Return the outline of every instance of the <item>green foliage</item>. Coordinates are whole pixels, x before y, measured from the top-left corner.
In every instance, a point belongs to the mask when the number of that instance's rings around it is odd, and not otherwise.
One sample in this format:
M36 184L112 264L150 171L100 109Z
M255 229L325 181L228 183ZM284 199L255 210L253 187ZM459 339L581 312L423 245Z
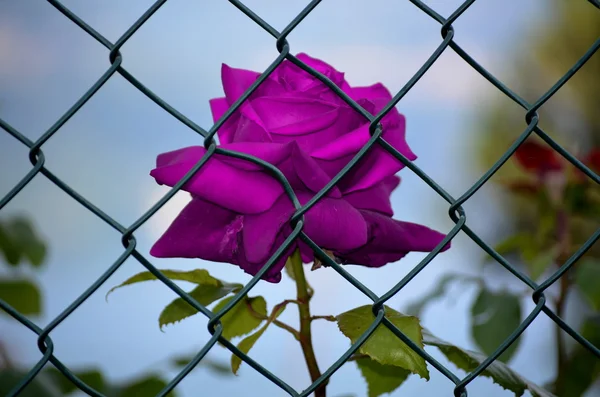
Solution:
M419 375L423 378L429 379L429 373L424 359L403 342L385 326L380 324L374 332L359 349L360 353L366 355L381 364L399 367ZM348 311L337 316L339 330L354 343L367 331L375 319L370 305L366 305ZM423 347L421 328L417 317L404 315L386 306L386 317L399 329L419 347Z
M243 339L238 343L237 348L243 353L247 354L250 350L264 333L271 323L278 317L282 314L285 309L286 305L277 305L273 310L266 322L259 330ZM234 374L237 374L242 362L241 358L233 354L231 358L231 369Z
M494 248L499 254L504 255L512 253L518 253L527 267L529 276L534 280L539 279L546 270L554 263L558 253L558 248L552 238L552 233L554 225L554 218L549 216L541 218L539 227L535 234L526 231L522 231L511 235L497 244ZM544 223L543 219L547 220Z
M471 330L472 336L479 347L485 354L490 355L501 345L520 324L521 320L521 307L519 297L510 293L505 291L495 292L482 288L471 308L472 321ZM499 358L501 361L506 362L511 359L518 347L520 338L517 338Z
M90 369L88 370L78 370L75 374L79 379L92 388L98 391L102 392L107 390L108 384L103 375L98 369ZM60 391L61 395L67 395L79 390L73 383L58 370L53 367L47 367L45 372L52 380L54 384Z
M575 267L575 281L579 291L583 294L591 308L596 311L600 311L600 261L594 260L586 260L584 259L574 265Z
M222 336L227 339L242 336L249 333L258 327L267 316L267 307L265 299L261 296L255 297L246 297L241 300L220 319L223 329ZM222 300L212 309L213 313L217 313L227 305L234 297L230 297Z
M490 364L487 369L483 371L482 375L490 378L496 383L505 389L513 392L515 396L521 397L527 389L534 397L554 397L554 395L522 377L505 364L497 360ZM465 371L472 371L478 367L488 356L480 353L460 348L442 340L434 336L427 330L423 330L423 341L425 345L434 346L438 348L449 360L459 368Z
M203 269L197 269L189 271L182 271L162 269L161 273L171 280L182 281L186 281L197 285L197 287L187 293L201 305L207 306L219 299L231 293L235 293L241 289L242 285L238 283L228 283L211 276L207 270ZM186 318L194 315L198 313L196 309L188 304L183 298L178 297L165 307L159 315L159 325L161 329L166 325L178 322ZM114 287L107 293L106 298L116 289L126 286L138 283L157 279L155 275L148 271L136 274L122 283Z
M40 239L29 220L23 217L15 217L0 222L0 250L7 264L12 267L16 267L26 260L36 268L40 267L46 256L46 245ZM22 314L27 315L40 315L42 308L42 298L39 288L35 282L19 276L19 278L8 277L0 279L0 299L6 302Z
M596 356L581 345L577 345L571 354L565 367L566 371L563 383L558 386L560 388L555 392L560 396L579 397L583 396L587 389L600 378L600 361ZM595 346L600 346L600 316L596 315L595 317L589 318L585 321L580 333Z
M161 269L160 272L166 277L171 280L185 281L203 286L226 287L230 287L232 291L241 289L241 284L232 284L224 282L211 276L207 270L203 269L197 269L189 271L184 271ZM148 271L144 271L131 277L119 285L114 287L107 293L106 297L116 289L124 286L146 281L157 280L155 275Z
M150 375L143 378L131 381L123 385L119 385L112 388L113 392L109 394L118 397L154 396L161 392L168 384L165 380L158 376L154 375ZM173 391L166 395L172 397L176 395Z
M0 222L0 250L3 254L6 261L9 265L16 266L23 260L28 260L34 267L40 267L45 258L46 254L46 245L40 239L34 230L32 224L25 217L15 217L7 221Z
M73 372L75 376L98 392L104 395L118 397L133 397L151 395L156 395L167 386L167 382L159 376L154 374L149 374L135 379L120 383L109 383L98 369L86 369ZM68 396L80 390L73 383L54 367L46 367L41 373L37 375L31 383L25 387L19 396L30 397L55 397ZM8 369L0 371L0 395L6 395L26 375L25 371ZM172 392L167 396L176 397L176 393Z
M600 193L598 189L590 188L589 184L572 184L567 187L565 193L565 200L566 206L572 214L582 216L586 218L593 218L597 219L600 218Z
M226 376L228 375L232 375L231 368L227 365L218 361L216 361L205 356L199 363L197 367L202 367L206 368L216 375ZM180 356L174 357L171 361L174 366L179 370L186 366L194 359L195 355Z
M60 397L64 395L60 390L45 373L41 373L28 385L25 387L19 395L19 397ZM27 375L27 371L11 368L0 369L0 396L7 396L10 391Z
M198 311L181 297L178 297L165 307L159 316L159 325L161 328L166 325L177 322L194 315L198 313ZM200 304L206 306L223 297L239 289L239 286L232 284L218 286L212 285L200 285L190 292L187 293Z
M527 232L521 232L509 236L494 246L494 250L498 252L501 255L505 255L516 251L518 252L527 250L528 247L532 246L534 240L533 235Z
M0 298L22 314L27 315L40 315L42 308L42 301L41 294L36 284L31 281L25 279L13 280L0 279ZM0 313L4 313L4 311L0 311Z
M538 251L537 255L532 255L530 259L526 260L526 264L529 271L529 275L534 281L539 279L545 272L549 267L555 263L555 259L558 255L559 247L555 246L547 249L542 249Z
M480 284L482 282L481 278L464 274L450 273L444 275L438 282L435 288L431 291L412 303L406 308L405 312L411 315L420 316L426 305L427 305L433 301L442 298L447 292L451 284L455 282Z
M40 267L46 256L47 249L45 243L40 240L29 221L24 218L16 217L8 221L0 222L0 249L8 265L14 267L26 260L36 268ZM142 395L156 395L167 385L166 381L157 375L151 374L126 382L110 384L98 369L79 369L74 371L74 375L86 384L102 394L118 397L134 397ZM32 281L21 278L0 279L0 298L24 315L39 315L42 311L42 296L36 284ZM53 366L48 365L27 385L19 395L23 397L54 397L70 395L79 391L77 387ZM0 368L0 395L6 395L27 375L27 371L12 367L6 368ZM189 279L185 281L212 283L226 287L232 286L211 278L205 270L185 275L170 273L173 278ZM153 279L146 274L141 274L134 277L122 285ZM168 396L175 396L173 392Z
M395 390L407 379L411 372L402 368L390 365L383 365L369 358L363 357L356 360L357 365L368 386L368 397L378 397L385 393L389 393Z

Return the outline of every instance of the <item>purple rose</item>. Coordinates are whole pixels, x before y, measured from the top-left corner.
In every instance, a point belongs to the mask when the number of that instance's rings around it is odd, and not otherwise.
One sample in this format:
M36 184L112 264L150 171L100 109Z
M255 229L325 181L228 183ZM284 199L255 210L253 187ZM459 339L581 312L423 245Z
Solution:
M287 60L278 67L223 126L218 133L220 143L249 142L266 142L285 143L294 141L322 167L331 177L335 176L366 143L370 138L368 121L351 108L323 83ZM337 71L326 63L299 53L296 57L326 76L366 110L375 115L393 99L391 93L380 83L365 87L352 87L344 80L344 74ZM345 191L359 190L372 186L385 177L395 175L404 165L376 144L361 162L362 167L352 171L338 186ZM214 121L218 120L228 109L259 76L257 72L232 68L223 64L221 72L225 97L210 100ZM416 159L405 140L405 118L394 107L382 121L384 139L410 160Z
M301 203L305 204L336 175L369 139L368 122L355 112L319 81L286 60L273 73L218 132L222 148L252 155L277 167L286 177ZM192 194L192 201L186 206L151 250L152 256L197 258L234 264L254 276L291 232L290 218L294 212L293 206L279 182L259 165L218 154L212 156L183 188ZM445 236L424 226L392 219L390 195L401 181L394 174L402 168L402 163L380 148L375 146L370 153L324 197L305 214L304 231L317 245L332 252L343 263L377 267L398 260L411 251L430 252ZM350 87L342 74L323 62L301 54L297 57L325 75L369 111L375 114L391 100L391 95L381 84L365 87ZM158 183L173 186L202 158L206 151L203 147L190 147L158 155L157 167L150 173ZM258 76L255 72L231 68L223 64L222 77L226 97L210 100L215 122ZM405 118L395 108L382 121L384 138L409 159L417 158L405 143ZM279 283L287 254L269 270L264 279ZM313 253L302 241L295 241L287 255L299 247L304 263L313 262Z

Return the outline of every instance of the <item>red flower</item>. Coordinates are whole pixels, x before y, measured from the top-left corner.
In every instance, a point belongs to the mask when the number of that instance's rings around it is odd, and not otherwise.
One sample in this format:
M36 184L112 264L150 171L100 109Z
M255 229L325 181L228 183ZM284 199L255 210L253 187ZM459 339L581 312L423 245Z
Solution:
M585 165L593 171L598 174L600 173L600 148L594 148L581 160ZM580 183L585 182L590 180L579 168L575 168L575 177Z
M583 162L592 170L596 173L600 173L600 149L596 148L590 151L587 156Z
M529 139L521 144L515 152L515 156L518 163L527 171L545 174L547 172L563 170L564 164L558 153L553 149L547 145L543 145L533 140Z

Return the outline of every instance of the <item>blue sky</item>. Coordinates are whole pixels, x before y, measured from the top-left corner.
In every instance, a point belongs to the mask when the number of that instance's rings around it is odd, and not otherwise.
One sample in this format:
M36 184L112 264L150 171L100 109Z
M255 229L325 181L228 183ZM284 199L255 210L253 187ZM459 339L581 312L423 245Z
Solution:
M168 191L148 176L158 153L201 143L200 137L154 104L117 74L43 147L49 169L93 203L125 225L129 225ZM124 67L163 99L207 130L212 123L207 100L222 94L219 76L220 64L262 71L277 55L274 39L226 1L201 2L182 0L168 2L123 46ZM0 2L0 117L33 140L40 136L109 68L108 51L44 1ZM157 314L176 295L156 282L117 291L106 304L104 297L108 289L143 268L132 258L88 301L52 333L57 355L66 365L98 365L115 381L151 368L170 354L195 352L209 337L204 318L197 316L159 332ZM364 85L379 81L398 92L441 42L439 26L408 1L323 1L289 37L292 53L304 52L323 59L345 73L351 84ZM499 93L449 49L398 105L408 120L407 140L419 158L416 164L457 197L479 177L472 163L473 116ZM23 212L31 214L50 247L49 261L39 276L45 298L45 314L37 323L46 325L89 286L122 252L119 235L40 175L2 211L2 216ZM479 0L455 23L456 41L501 80L510 77L510 53L524 41L528 23L543 22L542 0L522 0L517 9L499 0ZM409 170L403 170L401 187L392 195L396 218L424 223L444 231L452 227L444 202ZM68 1L62 2L113 42L151 5L152 1ZM483 254L466 238L459 235L453 249L438 258L388 304L399 309L433 285L447 271L473 271ZM299 390L309 382L294 341L274 327L253 349L251 355ZM225 395L284 395L246 365L238 378L218 378L200 368L178 387L183 395L196 395L197 389L220 391ZM449 302L436 303L424 314L423 323L441 337L462 346L474 348L468 333L468 310L473 291L468 290ZM326 268L308 275L317 292L314 300L315 314L336 314L369 302L333 271ZM542 383L551 378L551 354L540 351L551 334L550 322L541 317L523 337L523 347L511 365L530 379ZM0 197L30 170L26 148L7 134L0 133ZM425 256L413 253L399 263L377 270L350 267L352 273L380 295L389 289ZM491 192L486 189L465 205L472 229L491 237L502 221ZM186 195L178 195L136 232L139 252L146 253L186 201ZM306 5L306 1L246 1L246 4L280 31ZM315 325L315 343L322 368L332 363L350 345L332 323ZM13 353L26 365L39 359L34 337L17 325L0 319L0 334L9 336ZM151 261L160 268L189 269L202 266L224 280L245 282L250 278L233 266L188 260L156 259ZM394 395L450 395L453 385L432 369L432 380L427 383L412 376ZM331 379L331 395L364 394L365 387L354 365L346 365ZM271 305L291 296L293 286L286 278L278 285L260 283L251 293L264 295ZM476 379L468 389L472 395L502 396L506 393L486 379ZM434 0L427 2L445 17L461 4L458 0ZM226 351L216 347L210 357L230 359ZM293 309L282 316L291 323L297 322Z

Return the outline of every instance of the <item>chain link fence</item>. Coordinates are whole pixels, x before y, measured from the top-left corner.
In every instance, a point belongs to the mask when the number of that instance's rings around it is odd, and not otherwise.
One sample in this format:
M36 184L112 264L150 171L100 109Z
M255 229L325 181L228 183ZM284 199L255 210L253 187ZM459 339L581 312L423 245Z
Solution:
M39 327L0 299L0 308L38 336L38 347L43 356L8 395L17 396L49 361L82 391L92 396L103 396L72 373L54 354L54 347L50 333L85 301L131 256L189 304L208 318L208 329L212 337L193 359L158 395L165 396L196 366L216 343L220 343L291 396L298 397L309 396L347 361L378 327L381 323L453 383L455 396L467 396L467 385L478 376L506 350L542 312L551 319L580 344L600 359L600 350L584 338L548 307L544 292L571 268L600 237L600 228L548 279L539 285L513 266L472 231L466 224L467 215L461 206L484 185L530 135L536 134L594 182L600 185L600 177L558 144L541 129L537 112L594 54L600 47L600 37L568 72L534 103L529 103L493 76L455 42L453 23L477 0L467 0L446 19L419 0L408 0L441 25L442 42L418 71L393 98L380 113L374 116L368 113L324 76L304 64L291 54L287 37L321 1L314 0L280 33L238 0L228 1L271 35L280 54L252 85L211 129L205 130L187 118L155 94L122 67L123 56L119 50L144 23L165 4L166 0L157 1L113 44L56 0L47 0L53 7L108 49L110 66L97 82L58 120L36 142L32 141L0 118L0 127L16 139L29 148L29 159L33 167L0 201L0 210L40 173L90 211L120 233L124 251L106 271L83 293L43 329ZM252 162L265 168L280 182L296 210L290 221L293 231L264 266L234 297L220 312L214 313L199 303L156 269L136 247L135 231L160 209L215 153ZM46 167L42 146L115 74L119 74L163 109L202 137L207 153L179 183L130 226L122 225L73 189ZM310 246L318 258L373 301L372 309L376 319L364 334L317 380L300 393L243 352L222 336L223 328L219 320L251 290L272 265L281 257L294 240L299 238ZM331 189L375 145L379 145L408 167L450 204L448 213L455 225L444 240L410 272L383 296L377 296L332 259L303 232L303 215ZM413 342L384 316L384 303L396 294L430 263L446 244L456 236L461 230L502 266L530 288L535 307L520 325L498 349L475 369L461 379ZM381 120L409 91L449 47L500 91L524 109L524 130L518 138L493 166L459 198L453 197L382 138ZM369 121L371 138L353 159L317 194L302 207L286 179L276 167L251 156L219 148L214 141L215 133L254 91L285 59L319 79L356 111ZM586 0L592 5L589 12L600 12L600 0Z

